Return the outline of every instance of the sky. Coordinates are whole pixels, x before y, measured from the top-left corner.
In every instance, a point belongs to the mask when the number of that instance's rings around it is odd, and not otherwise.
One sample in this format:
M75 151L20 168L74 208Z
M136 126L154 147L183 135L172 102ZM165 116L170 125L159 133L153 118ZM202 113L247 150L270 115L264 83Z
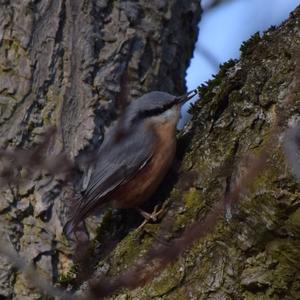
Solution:
M199 34L192 60L188 69L186 78L188 91L194 89L204 82L211 78L218 70L218 64L222 63L230 59L239 57L239 49L242 42L248 39L253 34L258 31L262 32L268 29L272 25L278 25L283 21L288 18L290 12L294 10L300 4L300 0L232 0L207 11L202 14L202 19L199 25ZM208 4L210 0L202 0L202 7ZM183 109L182 113L184 118L189 103ZM207 59L207 55L203 56L202 52L207 52L212 59Z

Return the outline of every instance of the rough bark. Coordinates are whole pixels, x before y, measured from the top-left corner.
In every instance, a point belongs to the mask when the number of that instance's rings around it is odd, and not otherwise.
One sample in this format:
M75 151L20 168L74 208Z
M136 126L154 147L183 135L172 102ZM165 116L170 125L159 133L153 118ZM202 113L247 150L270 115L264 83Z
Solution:
M282 147L284 133L289 126L294 126L299 119L300 107L300 7L291 14L290 19L277 28L273 27L261 37L257 34L241 46L241 59L225 64L218 75L205 86L200 87L201 100L192 108L193 120L180 139L179 158L181 165L177 173L177 178L171 183L168 209L165 217L157 224L148 224L143 232L134 231L123 239L111 253L98 264L98 271L106 276L116 277L125 269L131 269L148 249L161 243L169 244L171 249L164 254L174 254L174 240L184 234L184 229L197 220L203 220L202 224L192 231L202 237L163 271L154 274L154 278L144 286L133 290L124 290L111 299L290 299L300 299L300 201L299 186L291 171ZM213 216L215 207L222 202L227 205L227 222L222 215L217 223L212 217L208 225L207 215ZM147 274L147 268L158 270L154 265L162 263L163 255L156 253L140 273ZM186 241L192 241L194 237L188 237ZM164 190L162 186L158 194ZM229 206L231 200L231 212Z
M11 149L20 148L31 149L39 142L49 126L55 125L58 130L53 143L45 156L64 152L75 162L81 154L98 146L103 136L105 125L109 124L116 110L115 100L120 90L122 76L126 74L129 92L129 100L151 90L162 90L177 94L183 93L185 89L185 72L193 50L200 13L199 1L159 0L152 1L58 0L33 1L29 0L1 0L0 6L0 148ZM19 253L29 261L33 261L51 281L57 282L69 269L71 261L69 245L62 235L62 225L65 220L65 187L61 186L57 179L29 170L32 180L28 180L18 188L9 189L4 187L1 194L0 214L2 230L9 238ZM40 294L26 283L21 273L16 272L6 260L1 257L0 272L0 298L27 299L40 299Z

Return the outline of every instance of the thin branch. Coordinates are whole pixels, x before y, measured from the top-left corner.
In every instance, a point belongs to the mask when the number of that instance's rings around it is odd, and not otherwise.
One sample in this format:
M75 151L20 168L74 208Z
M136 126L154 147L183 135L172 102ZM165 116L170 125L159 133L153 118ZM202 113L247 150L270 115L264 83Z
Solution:
M32 285L39 290L44 294L54 297L59 297L60 299L71 300L79 300L79 298L58 288L53 286L49 283L49 279L44 278L33 266L32 264L28 264L15 250L12 245L8 245L10 244L8 240L6 241L2 238L0 238L0 251L1 255L7 258L9 262L23 274L27 280Z

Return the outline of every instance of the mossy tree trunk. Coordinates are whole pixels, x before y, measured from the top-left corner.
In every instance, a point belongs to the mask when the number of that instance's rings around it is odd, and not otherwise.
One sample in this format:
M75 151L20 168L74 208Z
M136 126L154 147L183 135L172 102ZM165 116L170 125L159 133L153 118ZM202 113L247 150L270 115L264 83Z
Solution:
M139 1L75 0L51 0L35 1L1 0L0 6L0 143L2 148L9 149L21 148L31 149L39 142L49 126L57 126L57 131L54 143L45 155L52 155L64 152L75 162L82 153L97 147L101 142L105 126L111 121L116 109L115 99L120 92L122 77L125 73L129 92L129 100L151 90L162 90L177 94L183 93L185 89L185 71L190 59L197 34L197 26L200 15L199 0L180 1L176 0ZM21 256L34 263L54 282L69 268L70 258L70 250L66 241L62 235L62 225L65 220L65 206L64 187L54 178L39 173L30 174L32 179L26 181L18 188L2 187L0 209L1 227ZM23 277L5 259L1 257L0 270L0 298L27 299L39 299L41 294L28 286Z
M256 35L242 47L242 58L225 65L216 78L200 91L202 100L192 108L193 121L180 138L178 156L180 166L173 177L161 187L156 196L169 194L166 215L156 224L147 224L142 232L133 230L116 245L111 252L99 255L98 272L113 277L134 266L136 261L150 248L161 243L172 246L173 241L185 235L184 228L203 218L202 237L144 286L131 291L123 290L112 298L121 299L300 299L300 273L298 264L300 257L300 197L298 185L288 166L282 145L284 131L299 120L300 104L300 53L300 8L282 26L270 29L262 38ZM122 74L127 73L131 98L151 89L161 89L180 94L184 88L184 73L195 37L199 9L197 1L155 1L155 10L152 2L68 1L15 2L1 1L0 57L1 95L1 145L9 148L19 147L32 148L48 125L57 125L58 131L51 153L66 152L75 161L79 154L97 146L102 136L105 123L109 121L114 110L114 100L119 91ZM32 261L55 281L70 268L68 243L62 238L61 230L64 214L63 190L56 181L41 175L17 189L3 190L1 202L1 225L21 255ZM1 258L0 294L3 298L28 299L40 298L39 292L29 288L23 277ZM120 233L118 215L108 214L100 227L93 244L96 250L101 248L102 241ZM206 225L206 217L226 198L228 222L222 215L217 221ZM60 281L66 284L69 278Z
M242 52L240 61L231 61L225 64L216 78L200 88L201 100L192 108L193 120L181 137L178 158L181 162L176 181L171 190L166 214L158 224L147 224L143 232L133 231L117 245L113 252L98 264L99 272L108 277L115 278L126 269L133 270L124 274L136 274L152 278L145 286L132 290L122 290L110 299L271 299L300 299L300 200L299 185L292 173L283 150L283 143L294 143L293 139L287 141L285 134L288 127L296 125L299 120L300 104L300 7L292 13L287 21L277 28L271 28L261 37L257 34L241 47ZM174 245L186 251L161 272L151 274L146 270L159 270L155 265L167 260L166 254L175 255ZM202 237L187 249L176 241L184 236L189 236L185 240L191 243L193 237L183 230L197 220L202 220L190 233ZM136 264L149 248L155 247L160 244L166 244L165 253L153 252L147 264ZM227 206L227 219L213 212L223 204ZM131 286L122 278L120 286ZM299 167L299 162L294 160L294 169ZM97 284L101 287L101 279Z

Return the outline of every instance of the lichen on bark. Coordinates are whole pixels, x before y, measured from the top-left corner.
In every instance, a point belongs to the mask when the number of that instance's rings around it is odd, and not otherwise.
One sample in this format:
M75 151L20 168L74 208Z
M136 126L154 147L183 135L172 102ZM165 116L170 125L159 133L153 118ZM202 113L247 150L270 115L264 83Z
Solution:
M197 26L200 16L200 5L198 0L180 1L154 0L156 1L59 0L31 1L5 0L0 3L0 148L10 150L20 148L31 150L41 141L49 126L54 126L58 129L54 139L50 142L48 149L42 153L45 159L63 153L77 163L83 155L99 146L103 138L105 129L116 116L117 97L121 89L121 78L126 72L128 80L129 100L152 90L162 90L181 95L185 88L185 71L189 62L197 35ZM62 234L62 227L66 219L66 207L71 187L62 185L60 178L52 177L43 172L37 172L32 163L26 171L20 165L14 171L24 179L21 187L10 190L5 184L1 191L0 217L2 229L20 255L32 263L54 283L60 280L65 282L65 274L72 274L72 251L68 242ZM15 299L37 299L41 297L7 261L1 258L0 275L0 297Z
M133 290L114 291L113 299L298 299L300 290L299 255L299 195L298 186L287 165L281 146L281 136L289 123L299 115L299 92L291 93L300 41L299 12L299 8L279 28L272 28L261 37L256 34L250 42L243 44L241 60L225 64L216 78L198 90L202 99L192 107L193 120L179 137L178 167L157 192L153 199L168 201L166 214L157 224L147 224L142 232L134 230L130 212L120 213L109 210L93 237L91 249L98 274L114 277L128 269L154 245L171 244L191 224L206 217L214 208L215 203L222 202L224 198L250 168L253 161L268 150L263 168L243 184L238 201L231 208L232 218L228 221L221 215L217 223L198 240L144 286ZM63 149L73 158L100 142L106 122L110 120L114 109L109 100L114 99L120 88L120 80L126 68L130 82L130 99L152 89L161 89L178 94L184 91L184 74L193 46L199 13L199 1L155 1L155 10L150 2L84 1L1 1L0 60L1 94L4 98L1 110L1 145L8 147L22 146L29 149L35 144L47 125L57 124L59 132L53 148L57 153ZM17 251L44 272L45 277L64 286L70 284L75 286L76 269L70 261L71 251L66 240L61 233L61 224L64 220L64 190L54 181L39 175L19 190L3 190L0 210L2 229L10 238ZM30 287L24 279L6 260L1 258L0 296L15 299L40 299L40 293ZM103 242L115 240L110 252L101 253ZM22 78L19 85L15 85L15 78Z
M99 266L107 265L105 276L116 276L123 270L132 266L139 258L145 254L145 248L163 242L168 243L182 234L184 228L198 219L205 219L205 215L213 208L215 203L223 199L251 167L253 163L264 157L262 161L263 167L244 179L238 202L231 207L232 218L228 221L221 218L215 227L202 239L197 241L176 260L144 286L131 291L125 289L110 299L292 299L298 299L300 294L300 272L297 265L300 257L299 237L299 187L288 166L282 148L282 136L292 120L299 116L300 108L299 92L300 86L294 86L295 78L299 77L294 66L299 63L300 29L299 25L300 9L298 8L291 14L289 19L277 28L272 27L260 37L257 33L249 42L243 44L241 59L224 65L217 77L199 89L201 100L190 109L193 116L192 122L182 135L180 143L181 165L177 172L177 180L170 192L168 210L165 217L157 224L147 225L143 233L133 231L129 236L124 238ZM174 220L167 233L163 231L165 219Z

